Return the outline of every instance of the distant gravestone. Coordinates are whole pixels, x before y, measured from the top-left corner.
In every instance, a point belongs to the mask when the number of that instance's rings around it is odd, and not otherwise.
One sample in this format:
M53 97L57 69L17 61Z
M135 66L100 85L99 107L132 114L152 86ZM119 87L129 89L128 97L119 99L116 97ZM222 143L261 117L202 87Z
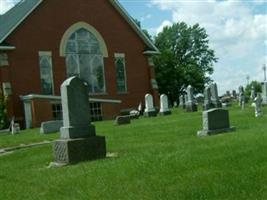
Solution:
M266 105L267 103L267 82L263 82L262 85L262 100L263 98L262 104Z
M246 102L244 90L243 86L240 86L239 89L239 104L243 110L244 108L245 110L245 100Z
M42 122L41 124L40 133L43 134L47 134L56 132L60 131L60 129L63 125L63 121L61 120L56 120L54 121L50 121Z
M197 110L197 106L194 100L193 91L193 89L191 85L190 84L187 88L187 95L186 110L188 112L196 112Z
M168 99L167 95L163 94L160 96L160 115L170 115L171 113L170 108L169 110Z
M213 106L213 105L211 101L211 93L210 88L208 85L204 90L204 101L203 108L204 110L208 110L214 107Z
M203 112L203 130L197 132L197 135L200 136L205 136L212 135L220 133L234 131L235 129L234 127L230 127L229 119L229 115L228 110L226 110L219 108L214 108Z
M256 98L256 94L254 86L252 86L251 89L251 93L250 97L252 100L252 101Z
M146 94L145 97L145 105L144 116L149 117L153 117L157 115L156 109L154 108L153 97L151 94Z
M130 124L131 122L131 120L130 115L126 115L122 116L117 116L115 120L115 124L117 125L121 125Z
M230 91L226 91L226 95L227 97L231 97Z
M185 109L185 95L181 94L183 95L180 95L179 100L179 107L183 109Z
M103 158L106 156L106 148L105 137L101 136L96 136L95 127L91 123L89 101L88 91L88 87L82 80L77 77L69 77L61 86L61 97L62 101L63 121L63 126L60 130L60 139L55 141L53 146L54 150L55 163L71 164L76 163L82 161Z
M210 86L211 96L211 100L214 108L221 108L222 106L222 104L219 98L218 93L217 85L216 83L212 83Z
M261 117L263 115L262 110L262 98L260 94L261 93L258 93L256 98L254 99L255 105L255 117Z

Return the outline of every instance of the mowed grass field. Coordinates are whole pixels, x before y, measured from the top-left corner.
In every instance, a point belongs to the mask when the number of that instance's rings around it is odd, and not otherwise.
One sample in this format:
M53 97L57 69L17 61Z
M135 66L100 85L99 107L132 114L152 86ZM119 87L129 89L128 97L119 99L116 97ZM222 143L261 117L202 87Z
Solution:
M106 136L107 151L116 155L116 157L81 163L61 168L46 168L53 159L51 145L47 145L16 151L10 154L0 156L0 199L30 199L34 200L45 199L88 199L141 200L190 199L194 200L215 199L267 199L267 106L264 110L265 115L257 120L254 116L254 109L248 106L244 111L236 106L229 109L231 125L237 128L236 132L201 138L196 137L197 131L202 129L202 112L192 113L186 113L179 109L173 109L173 114L169 116L159 116L155 118L142 118L138 120L133 120L131 125L115 126L113 121L99 122L95 123L97 134ZM39 135L39 129L22 131L19 135L0 135L0 148L55 139L59 137L58 133L47 135Z

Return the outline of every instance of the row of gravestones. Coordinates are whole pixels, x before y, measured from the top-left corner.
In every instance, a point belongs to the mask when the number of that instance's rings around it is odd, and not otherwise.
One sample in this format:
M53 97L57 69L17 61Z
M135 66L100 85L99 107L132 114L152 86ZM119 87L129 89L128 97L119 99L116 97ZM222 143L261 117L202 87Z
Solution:
M213 108L221 108L222 106L222 104L219 98L218 93L217 85L218 84L214 83L206 87L204 91L204 100L203 109L206 110ZM180 102L179 106L185 109L186 109L187 112L196 112L197 110L197 105L193 95L193 89L191 85L190 84L187 88L186 95L181 95L179 100Z
M156 108L154 106L153 100L153 96L150 94L146 94L145 97L145 107L143 115L146 117L153 117L157 116L158 112ZM127 115L117 116L115 120L115 124L118 125L128 124L131 123L131 119L135 119L139 117L141 111L141 107L139 111L136 111L134 110L130 112L130 115ZM160 97L160 107L159 114L164 116L166 115L170 115L171 113L171 111L169 107L167 95L163 94Z
M53 145L55 162L61 164L69 164L87 160L102 158L106 157L106 141L104 136L97 136L94 125L91 124L88 100L89 99L87 85L77 77L71 77L64 82L61 87L63 118L63 126L60 130L60 139L56 140ZM205 99L203 115L203 130L197 132L197 136L203 136L216 134L222 132L227 132L235 130L235 128L230 126L229 119L229 115L228 110L221 109L221 104L219 100L216 84L212 84L205 88ZM188 85L187 92L187 97L186 106L188 111L194 111L196 106L193 97L193 88ZM153 104L153 97L148 93L145 98L146 102L146 108L144 112L146 116L153 116L155 111ZM163 110L159 112L169 111L168 104L168 100L166 95L161 95L161 107Z

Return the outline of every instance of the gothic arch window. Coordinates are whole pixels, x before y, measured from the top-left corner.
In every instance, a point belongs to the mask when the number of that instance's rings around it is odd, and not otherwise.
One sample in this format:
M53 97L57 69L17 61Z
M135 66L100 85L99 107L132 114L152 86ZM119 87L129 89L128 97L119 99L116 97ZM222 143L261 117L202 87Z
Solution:
M106 89L105 87L104 58L105 56L103 52L103 45L99 39L92 32L82 26L70 34L68 34L68 38L65 38L64 46L65 48L64 54L66 61L67 75L68 77L73 76L78 76L88 84L90 93L98 94L105 93Z

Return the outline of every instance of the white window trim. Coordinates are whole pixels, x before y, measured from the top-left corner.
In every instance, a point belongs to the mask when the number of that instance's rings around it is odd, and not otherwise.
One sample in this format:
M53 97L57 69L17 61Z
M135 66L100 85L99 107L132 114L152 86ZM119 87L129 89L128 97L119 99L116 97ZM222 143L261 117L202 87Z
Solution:
M59 51L60 56L65 57L66 55L66 51L65 53L66 47L68 40L72 34L76 31L81 28L84 28L90 32L96 37L99 42L101 52L104 58L107 57L108 57L108 52L106 44L102 36L94 27L87 23L85 22L82 21L78 22L69 27L64 34L61 40L60 47L60 53Z
M53 70L54 72L53 67L52 56L52 52L50 51L40 51L38 52L39 56L39 63L40 77L41 79L41 71L40 67L41 69L40 62L40 57L43 56L50 56L51 68L52 88L52 94L50 95L54 95L55 93L54 79L54 75Z

